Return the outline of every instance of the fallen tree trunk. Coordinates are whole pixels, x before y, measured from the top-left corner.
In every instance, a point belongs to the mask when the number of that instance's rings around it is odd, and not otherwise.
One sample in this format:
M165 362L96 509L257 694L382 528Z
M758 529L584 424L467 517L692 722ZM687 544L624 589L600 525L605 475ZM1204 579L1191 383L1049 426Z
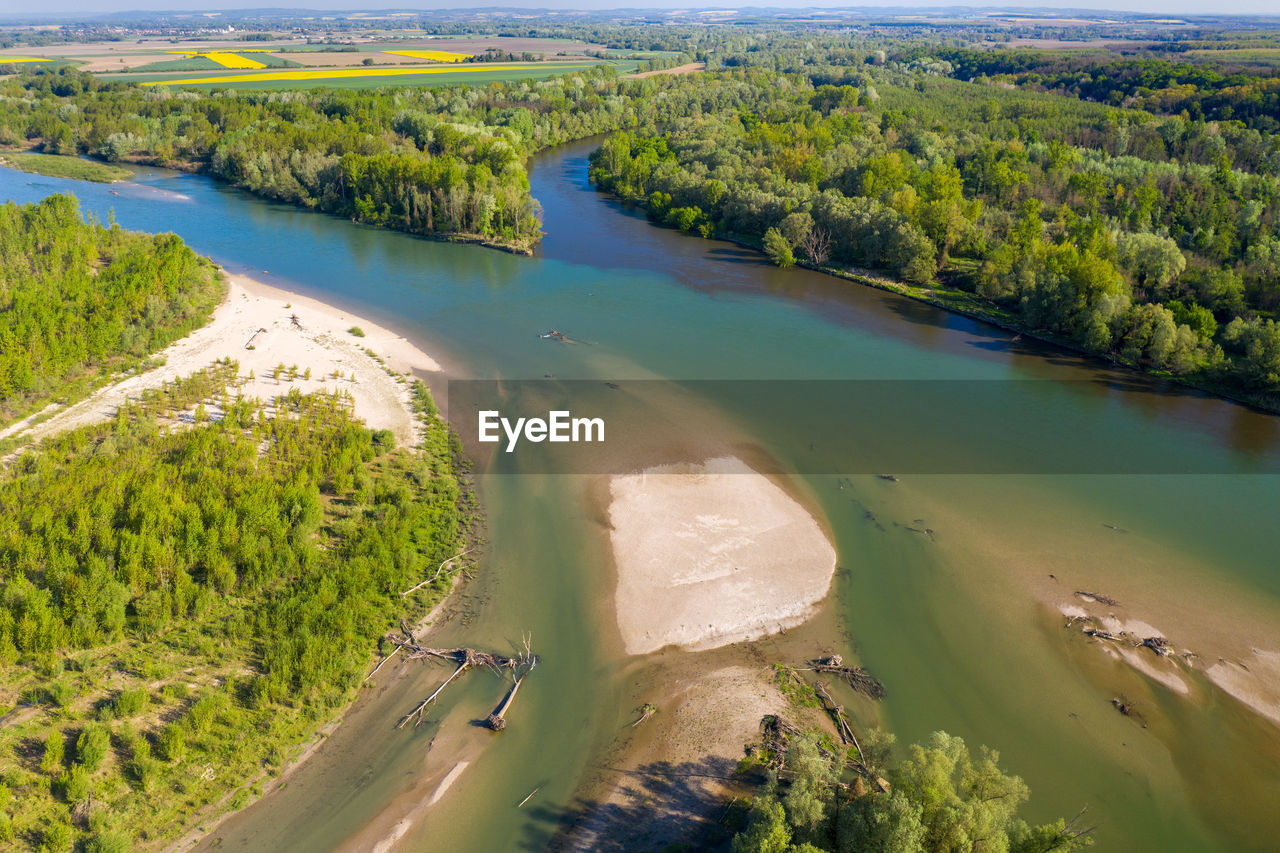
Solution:
M824 709L832 718L843 743L853 745L858 752L860 760L862 757L862 752L859 744L845 716L843 707L836 703L825 684L815 679L814 686L815 692L822 701Z
M518 690L528 673L526 672L517 679L501 704L486 720L486 726L495 731L503 731L506 726L505 715L514 700Z
M444 689L456 677L462 673L469 667L468 663L462 662L455 670L433 693L425 699L398 723L397 728L401 728L411 719L417 716L417 720L415 726L422 722L424 710Z
M443 683L399 722L396 728L401 728L411 720L417 725L423 721L425 709L455 678L471 668L485 667L497 672L503 669L522 671L502 707L489 719L498 718L498 731L504 724L502 718L524 676L537 664L539 658L531 652L528 637L525 642L525 652L515 657L511 657L468 648L443 649L421 646L402 622L401 629L405 636L388 638L401 650L406 651L408 659L434 659L448 661L455 665L455 670Z
M885 694L883 684L864 669L860 667L843 665L841 656L837 655L811 661L810 671L837 675L843 679L855 690L877 700L882 699Z

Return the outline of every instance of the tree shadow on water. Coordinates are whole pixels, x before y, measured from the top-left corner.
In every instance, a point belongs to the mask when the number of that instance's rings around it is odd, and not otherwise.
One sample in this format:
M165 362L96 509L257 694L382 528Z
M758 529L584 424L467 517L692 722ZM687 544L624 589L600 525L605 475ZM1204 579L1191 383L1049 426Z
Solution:
M606 797L620 790L621 794L611 801L579 798L565 808L540 807L519 849L533 851L599 851L603 853L633 853L668 849L713 850L725 846L733 832L722 821L728 811L722 797L724 784L736 781L734 760L710 755L700 760L675 764L665 761L653 762L632 770L607 766L600 768L607 785Z

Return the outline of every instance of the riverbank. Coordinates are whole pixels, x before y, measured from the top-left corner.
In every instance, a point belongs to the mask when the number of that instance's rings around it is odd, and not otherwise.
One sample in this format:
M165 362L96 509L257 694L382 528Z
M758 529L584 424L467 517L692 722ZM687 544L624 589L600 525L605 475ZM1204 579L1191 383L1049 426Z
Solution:
M1052 345L1098 363L1135 372L1150 378L1153 382L1166 381L1270 414L1280 414L1280 393L1245 393L1238 388L1210 378L1178 375L1165 370L1153 370L1115 356L1102 354L1081 347L1071 339L1042 329L1035 329L1019 321L1014 314L971 292L934 282L927 285L914 285L880 276L868 270L815 264L796 257L794 266L922 302L955 314L979 321L1030 339ZM760 253L760 263L768 263L760 240L737 234L717 234L710 239L735 245ZM647 204L625 199L596 187L595 192L614 200L625 207L647 212ZM650 220L652 226L669 230L677 229Z
M236 361L239 367L235 393L267 403L294 390L304 393L341 391L351 396L354 413L374 430L389 429L401 446L416 446L420 437L408 379L415 371L439 372L440 364L408 340L368 320L306 296L273 287L244 276L231 275L227 277L227 294L208 324L153 356L157 367L104 386L80 402L60 410L40 412L40 418L21 421L0 432L0 438L32 443L61 431L112 418L121 407L150 391L203 369L220 360Z
M380 225L372 225L423 239L440 242L476 245L522 256L531 256L538 243L541 233L519 240L507 240L484 235L461 232L455 233L424 233ZM196 160L166 159L142 155L129 155L120 161L142 166L161 168L205 176L253 195L258 195L243 187L223 180L211 174L207 163ZM342 216L334 212L318 211L333 216ZM360 221L352 217L351 222Z
M13 150L0 150L0 165L14 168L27 173L59 178L90 181L98 183L112 183L131 180L134 176L129 170L98 161L67 155L54 155L35 152L31 147Z

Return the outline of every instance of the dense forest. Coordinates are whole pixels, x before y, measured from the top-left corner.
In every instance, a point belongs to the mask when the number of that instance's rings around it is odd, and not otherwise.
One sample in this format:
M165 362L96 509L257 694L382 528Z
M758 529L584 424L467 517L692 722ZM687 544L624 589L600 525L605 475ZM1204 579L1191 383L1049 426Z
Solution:
M956 81L943 74L951 68L895 67L881 56L835 51L801 73L756 70L749 54L734 57L720 79L746 83L743 107L614 134L592 157L592 179L603 189L646 207L653 218L676 228L760 244L778 264L885 271L928 295L937 284L965 289L1000 311L1007 322L1129 364L1179 374L1266 400L1280 382L1280 217L1280 152L1272 135L1255 129L1107 107L1059 96ZM792 67L797 60L785 51L770 51L766 66Z
M896 60L911 62L932 59L948 62L956 79L1007 82L1094 101L1172 115L1184 114L1189 120L1236 121L1252 129L1273 133L1280 129L1280 77L1274 73L1216 68L1206 64L1154 56L1137 58L1100 55L1091 51L996 51L959 48L913 49L894 56Z
M216 270L173 235L144 235L83 220L75 198L59 195L25 206L8 203L0 205L0 420L7 419L91 375L141 360L204 323L223 292Z
M278 401L273 415L228 393L238 368L223 363L154 394L110 423L65 433L22 455L0 482L0 698L12 710L0 738L7 760L0 778L0 848L9 849L125 851L137 844L174 838L200 819L201 809L234 792L233 806L245 804L311 731L353 696L382 637L399 619L419 612L443 594L447 578L406 599L399 595L455 551L466 523L450 434L419 385L425 441L419 450L396 449L388 432L373 432L352 419L346 395L291 395ZM196 427L171 430L173 413L194 409ZM206 416L206 403L225 413L219 420Z
M715 111L738 102L732 87L691 85L684 77L620 80L606 67L560 79L466 88L347 91L178 93L117 83L105 84L92 76L63 68L0 81L0 144L32 143L49 153L85 153L109 161L137 161L202 170L259 195L418 234L473 239L526 252L540 237L536 203L530 196L525 161L531 152L614 129L670 121L676 116Z
M1088 831L1062 820L1033 827L1017 815L1031 793L1023 781L1000 770L999 755L984 748L974 757L963 740L938 731L925 743L912 745L904 759L895 763L890 758L891 737L872 734L857 763L862 772L846 783L842 756L818 739L800 735L791 738L781 767L749 805L744 826L733 839L732 853L953 853L1067 853L1093 843Z

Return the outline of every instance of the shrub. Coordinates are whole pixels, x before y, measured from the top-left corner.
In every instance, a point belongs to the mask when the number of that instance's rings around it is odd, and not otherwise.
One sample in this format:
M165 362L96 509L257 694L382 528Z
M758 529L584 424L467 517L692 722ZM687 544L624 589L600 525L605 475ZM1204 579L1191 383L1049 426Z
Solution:
M149 697L145 688L124 689L116 698L114 704L114 711L116 716L122 719L128 718L137 714L144 710L147 706Z
M60 820L53 820L45 827L42 839L42 848L50 853L61 853L72 849L74 838L73 830L69 824Z
M365 332L358 326L351 326L348 331L353 336L362 338L365 337Z
M186 755L186 742L185 735L181 727L175 723L171 723L161 731L158 740L158 745L165 760L172 762L181 761Z
M88 801L92 786L90 772L84 767L78 764L73 766L59 777L58 784L62 791L64 797L69 804L80 805Z
M60 730L52 729L46 737L43 755L40 766L41 770L46 773L52 772L61 766L65 752L65 738Z
M106 757L110 748L110 734L106 726L100 723L91 723L83 729L77 741L77 755L78 761L86 770L91 772L97 769Z

